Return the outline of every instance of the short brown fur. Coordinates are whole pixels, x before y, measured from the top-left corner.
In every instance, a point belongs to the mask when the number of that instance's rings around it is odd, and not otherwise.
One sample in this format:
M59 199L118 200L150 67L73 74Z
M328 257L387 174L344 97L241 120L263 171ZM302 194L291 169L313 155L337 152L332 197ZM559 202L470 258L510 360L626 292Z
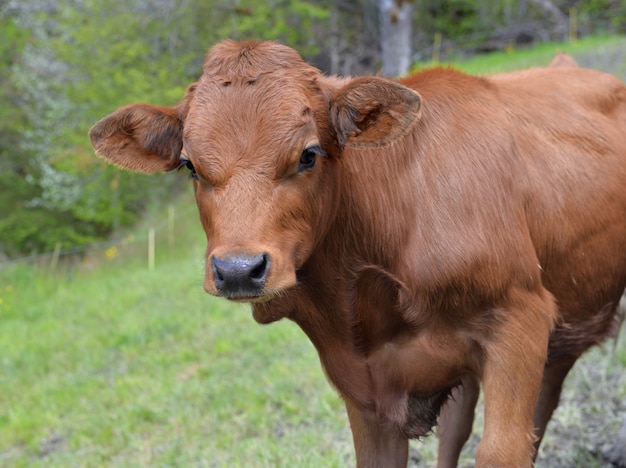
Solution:
M195 194L208 241L205 288L209 293L251 303L255 320L264 324L286 317L298 323L315 345L327 375L345 401L351 424L359 467L406 466L409 438L425 436L440 417L440 466L454 466L471 427L480 381L485 393L485 430L475 458L477 466L531 466L540 440L558 400L563 379L579 355L615 330L616 308L626 283L626 86L614 76L575 67L569 57L561 57L550 67L480 78L438 67L395 81L374 77L348 78L326 77L304 62L293 50L275 43L225 41L209 51L201 79L190 87L181 105L171 109L140 105L126 107L97 123L90 135L99 156L128 169L150 172L193 164Z

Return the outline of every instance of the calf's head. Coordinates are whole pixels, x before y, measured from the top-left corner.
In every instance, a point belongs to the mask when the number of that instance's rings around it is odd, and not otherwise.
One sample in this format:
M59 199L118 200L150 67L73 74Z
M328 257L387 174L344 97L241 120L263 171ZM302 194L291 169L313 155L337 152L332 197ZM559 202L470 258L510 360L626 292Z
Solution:
M137 104L122 108L98 122L90 131L91 142L101 157L123 168L148 173L186 168L190 171L201 220L207 236L205 289L212 294L240 301L264 301L296 284L296 271L304 264L327 231L337 210L343 170L341 158L348 147L385 146L406 133L419 116L421 101L417 93L397 83L380 78L361 78L349 81L325 77L316 69L305 63L293 49L271 42L245 42L226 41L215 46L207 56L200 79L189 87L181 104L171 108Z

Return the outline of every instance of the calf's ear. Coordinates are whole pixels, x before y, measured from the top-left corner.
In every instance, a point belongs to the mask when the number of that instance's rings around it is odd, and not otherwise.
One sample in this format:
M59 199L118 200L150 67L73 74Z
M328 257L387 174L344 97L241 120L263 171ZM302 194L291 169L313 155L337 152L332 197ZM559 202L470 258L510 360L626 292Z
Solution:
M122 168L145 173L153 173L159 171L167 171L178 168L182 146L183 123L181 119L181 113L178 107L172 108L155 106L144 104L134 104L122 108L118 110L96 123L89 132L90 140L98 155L107 161Z
M343 147L378 147L385 146L407 133L420 116L421 104L421 97L417 92L391 80L375 77L365 77L355 79L339 91L331 101L330 110L330 117L331 123L335 130L339 144Z

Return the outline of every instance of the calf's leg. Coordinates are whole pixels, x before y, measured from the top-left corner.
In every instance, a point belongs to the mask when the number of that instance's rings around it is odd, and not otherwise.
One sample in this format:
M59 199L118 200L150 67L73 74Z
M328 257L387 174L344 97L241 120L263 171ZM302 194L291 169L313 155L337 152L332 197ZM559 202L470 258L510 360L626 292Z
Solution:
M462 379L461 385L453 390L451 396L441 410L439 418L438 431L439 442L437 468L453 468L457 466L461 450L471 434L473 425L475 408L479 395L480 388L478 380L472 376L467 376Z
M535 434L537 438L535 442L535 459L541 442L546 430L547 425L550 420L553 413L559 403L563 382L575 362L577 358L573 358L566 360L548 364L545 368L539 397L535 412L534 419Z
M359 408L347 399L345 403L352 431L356 454L357 468L406 468L408 461L408 439L394 428L381 425L377 419L370 413Z
M554 322L556 311L553 298L546 290L534 291L516 289L510 291L507 302L493 312L495 326L491 333L483 338L482 346L484 354L483 377L483 387L485 403L485 424L483 436L476 453L476 466L504 466L531 467L534 454L534 444L533 416L537 402L547 355L549 334Z
M475 408L479 395L480 388L479 382L475 379L469 377L463 380L462 385L453 391L451 398L442 409L439 421L438 435L439 439L437 468L452 468L457 466L461 450L471 434ZM563 383L577 358L551 364L545 367L541 388L534 416L535 440L534 447L535 451L534 455L535 459L547 426L555 409L558 406Z

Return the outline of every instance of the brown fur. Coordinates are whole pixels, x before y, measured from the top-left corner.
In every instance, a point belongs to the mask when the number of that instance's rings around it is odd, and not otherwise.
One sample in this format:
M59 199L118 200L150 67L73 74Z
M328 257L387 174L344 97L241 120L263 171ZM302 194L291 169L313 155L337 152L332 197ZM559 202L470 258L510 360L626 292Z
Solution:
M455 396L442 407L440 466L453 465L469 433L480 380L485 393L485 430L475 458L478 465L530 466L534 456L533 440L541 437L557 401L564 376L580 354L614 330L616 307L626 282L626 86L616 78L594 71L560 66L479 78L439 67L396 82L376 77L345 79L324 76L303 61L292 49L273 43L225 41L210 50L201 77L178 107L170 109L139 105L126 107L97 123L90 135L99 155L125 168L150 172L178 167L181 158L190 160L196 170L195 193L208 241L205 290L218 296L220 276L212 265L215 258L266 258L262 289L230 298L253 302L253 317L262 324L288 317L304 330L318 350L324 370L345 401L353 432L359 466L405 466L407 461L407 438L427 435L450 391ZM314 167L300 172L300 154L313 144L324 149Z

